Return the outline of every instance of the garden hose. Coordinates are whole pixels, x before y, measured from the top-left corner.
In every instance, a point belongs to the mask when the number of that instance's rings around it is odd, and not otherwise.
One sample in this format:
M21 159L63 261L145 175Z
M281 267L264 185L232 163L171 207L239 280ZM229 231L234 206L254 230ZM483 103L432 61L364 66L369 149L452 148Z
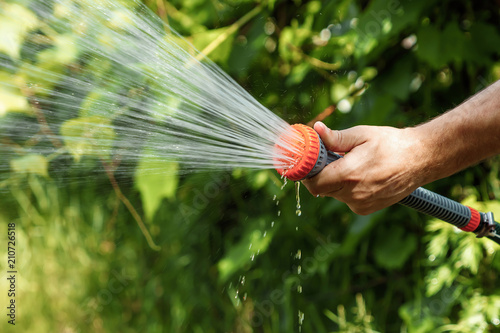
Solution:
M488 237L500 245L500 224L494 221L493 212L484 213L463 205L455 201L420 187L418 188L408 196L399 202L401 204L431 216L452 224L464 231L474 233L479 237ZM315 176L328 164L342 157L342 156L327 150L324 144L316 131L310 127L300 124L294 124L291 129L297 134L289 137L293 142L286 140L287 144L292 146L284 147L276 143L275 148L287 156L292 158L293 162L288 168L276 168L279 174L293 181L298 181Z

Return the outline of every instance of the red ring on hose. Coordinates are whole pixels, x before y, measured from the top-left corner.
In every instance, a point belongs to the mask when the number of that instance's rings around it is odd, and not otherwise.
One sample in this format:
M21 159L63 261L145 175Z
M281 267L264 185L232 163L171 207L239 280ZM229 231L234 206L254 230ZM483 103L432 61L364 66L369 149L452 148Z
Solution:
M471 212L471 217L469 222L465 227L459 228L462 230L468 232L472 232L475 230L476 230L480 223L481 218L480 213L476 210L470 207L468 207Z

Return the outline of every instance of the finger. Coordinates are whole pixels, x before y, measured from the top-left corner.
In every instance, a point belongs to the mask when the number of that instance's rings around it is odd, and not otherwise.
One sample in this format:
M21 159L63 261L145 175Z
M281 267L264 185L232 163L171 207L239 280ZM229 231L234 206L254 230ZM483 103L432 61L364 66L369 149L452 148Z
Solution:
M311 178L303 180L302 182L310 192L314 195L326 195L333 192L339 191L343 189L345 185L344 181L343 169L342 165L345 160L338 160L328 165L317 175Z
M353 148L366 142L366 130L360 126L338 131L336 130L332 130L327 127L321 122L316 122L314 125L314 129L317 131L325 145L328 150L338 152L347 152L353 149Z

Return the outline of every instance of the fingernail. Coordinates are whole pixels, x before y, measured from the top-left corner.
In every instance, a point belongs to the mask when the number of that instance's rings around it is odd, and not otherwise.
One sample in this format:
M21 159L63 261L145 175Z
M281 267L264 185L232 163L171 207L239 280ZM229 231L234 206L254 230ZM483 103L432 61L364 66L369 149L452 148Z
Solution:
M325 130L326 128L325 124L324 124L320 121L319 121L314 124L314 128L318 131L319 130Z

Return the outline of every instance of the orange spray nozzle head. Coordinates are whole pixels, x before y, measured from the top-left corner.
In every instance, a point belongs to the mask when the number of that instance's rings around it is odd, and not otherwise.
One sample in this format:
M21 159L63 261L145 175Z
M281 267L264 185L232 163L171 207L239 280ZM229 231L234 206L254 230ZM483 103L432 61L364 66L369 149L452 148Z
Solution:
M314 176L327 164L327 152L325 147L317 132L310 127L302 124L295 124L290 127L289 132L284 133L275 144L275 150L276 156L281 156L276 158L276 164L276 169L279 174L293 181L297 181ZM283 163L286 158L286 166L282 168Z

